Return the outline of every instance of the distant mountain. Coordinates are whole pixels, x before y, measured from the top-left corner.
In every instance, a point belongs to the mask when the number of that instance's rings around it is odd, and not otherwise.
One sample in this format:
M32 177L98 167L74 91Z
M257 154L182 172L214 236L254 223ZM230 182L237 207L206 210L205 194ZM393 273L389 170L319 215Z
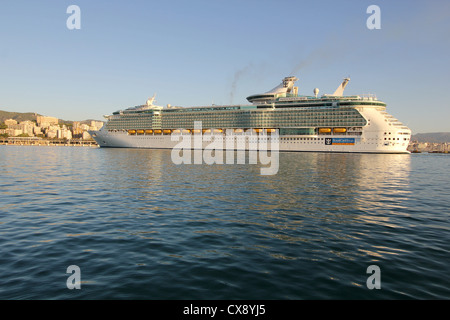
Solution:
M17 121L17 122L24 121L31 121L36 120L36 115L40 115L33 112L21 113L17 112L1 111L0 109L0 123L3 123L5 120L9 119L13 119Z
M415 141L421 142L440 143L449 142L450 144L450 132L437 132L435 133L420 133L412 135L411 141Z
M4 111L0 110L0 124L4 123L5 120L9 119L13 119L17 121L17 122L26 121L36 121L37 117L39 114L31 112L24 113ZM59 124L64 124L68 126L72 126L73 122L72 120L65 120L59 119ZM100 121L98 120L88 119L86 120L80 121L80 123L90 124L90 121Z

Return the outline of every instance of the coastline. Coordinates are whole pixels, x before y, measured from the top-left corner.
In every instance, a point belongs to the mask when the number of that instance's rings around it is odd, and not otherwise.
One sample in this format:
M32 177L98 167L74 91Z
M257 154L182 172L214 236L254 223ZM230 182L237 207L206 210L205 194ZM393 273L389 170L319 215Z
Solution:
M99 147L97 143L93 140L69 139L71 140L63 139L45 139L32 137L24 138L11 137L5 138L0 139L0 145L19 146L69 146L92 147Z

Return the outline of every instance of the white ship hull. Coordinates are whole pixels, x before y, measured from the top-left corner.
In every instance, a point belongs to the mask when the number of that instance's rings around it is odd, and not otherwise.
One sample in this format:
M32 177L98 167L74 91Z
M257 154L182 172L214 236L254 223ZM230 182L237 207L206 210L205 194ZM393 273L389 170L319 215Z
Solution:
M378 141L362 136L335 135L329 136L318 135L306 136L264 136L246 136L242 141L243 137L235 136L230 137L222 136L222 143L212 145L212 141L219 138L214 138L210 141L203 141L202 137L198 140L200 143L194 142L195 136L186 137L182 137L178 140L173 141L171 135L130 135L126 132L108 132L100 129L100 131L90 132L100 147L125 148L171 149L175 148L187 149L189 148L196 149L214 148L224 150L258 150L262 147L269 151L273 149L271 144L278 143L276 148L280 151L309 152L332 152L355 153L410 153L406 150L408 143L405 141L391 141L387 142L383 139ZM181 144L182 139L191 139L183 141L190 141L187 148L185 144Z

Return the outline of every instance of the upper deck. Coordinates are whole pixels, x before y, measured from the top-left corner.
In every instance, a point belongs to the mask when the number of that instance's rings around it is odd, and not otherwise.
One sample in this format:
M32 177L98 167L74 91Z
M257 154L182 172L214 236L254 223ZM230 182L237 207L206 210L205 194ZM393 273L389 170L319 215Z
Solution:
M228 112L241 114L255 111L289 109L315 110L328 109L345 109L363 106L375 107L385 109L387 105L383 102L378 100L375 95L362 95L344 96L343 91L350 79L346 78L332 95L325 94L320 96L318 88L314 89L314 96L302 95L298 94L298 88L294 86L295 81L299 79L295 77L286 77L279 86L266 93L249 96L247 100L253 104L246 105L218 105L204 106L182 107L174 107L169 105L165 108L161 106L153 105L155 95L147 100L147 104L121 110L114 112L112 116L104 116L109 119L127 116L134 116L138 117L145 114L182 116L189 114L218 114L218 116L224 112Z

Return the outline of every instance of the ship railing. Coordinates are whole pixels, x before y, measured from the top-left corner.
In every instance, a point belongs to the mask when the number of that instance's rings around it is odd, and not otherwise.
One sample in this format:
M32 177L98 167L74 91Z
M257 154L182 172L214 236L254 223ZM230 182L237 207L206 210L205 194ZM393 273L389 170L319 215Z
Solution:
M221 105L215 104L211 104L213 105L205 106L192 106L185 108L180 108L183 109L191 109L202 108L206 108L204 109L210 108L233 107L240 107L245 106L243 107L250 106L254 106L251 104L233 104L235 105L229 104L223 104L225 105L219 104Z
M377 98L375 94L364 94L360 95L360 98L363 100L369 100L369 101L373 100L377 100Z

